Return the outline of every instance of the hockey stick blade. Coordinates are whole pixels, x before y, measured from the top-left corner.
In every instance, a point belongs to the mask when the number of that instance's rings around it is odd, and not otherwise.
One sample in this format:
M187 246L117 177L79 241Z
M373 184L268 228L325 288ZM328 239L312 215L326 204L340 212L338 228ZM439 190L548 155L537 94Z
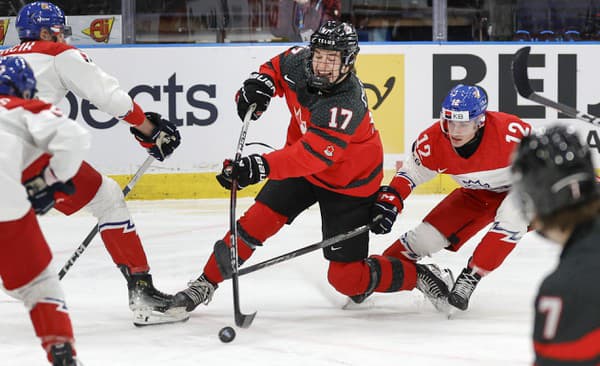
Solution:
M520 49L514 54L512 62L512 73L514 85L521 96L537 103L557 110L562 113L572 118L578 119L582 121L590 123L596 126L600 126L600 119L599 117L583 113L570 106L557 102L551 100L536 93L531 86L529 77L528 76L528 61L531 47L527 46Z
M514 84L517 89L518 93L523 97L529 99L534 92L530 85L528 75L528 59L531 47L527 46L520 49L514 54L512 64L512 72Z
M64 265L59 272L59 280L62 280L69 270L73 265L77 259L81 256L86 249L99 231L98 225L95 225L86 237ZM124 197L128 195L131 190L135 185L140 178L150 166L153 163L154 159L152 156L148 156L140 167L123 190L122 192Z

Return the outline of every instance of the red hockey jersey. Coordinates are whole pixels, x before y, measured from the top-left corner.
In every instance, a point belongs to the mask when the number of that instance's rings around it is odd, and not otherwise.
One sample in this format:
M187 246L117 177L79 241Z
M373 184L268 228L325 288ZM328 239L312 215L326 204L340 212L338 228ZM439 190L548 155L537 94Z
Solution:
M485 115L485 126L480 144L474 153L468 158L461 157L454 149L446 135L442 130L439 123L434 124L421 133L413 145L411 155L407 157L402 167L397 172L391 184L399 193L404 200L416 186L430 180L439 174L448 174L462 187L470 189L480 189L498 192L504 192L509 190L511 183L510 165L512 152L523 137L531 133L531 126L514 115L498 112L487 111Z
M322 93L307 86L306 62L310 54L309 48L294 47L275 57L260 67L260 72L271 76L275 82L277 96L284 96L291 114L285 148L264 155L270 167L270 179L283 179L291 177L304 177L313 184L338 193L354 196L365 197L377 192L383 177L383 149L379 134L374 125L362 84L355 74L351 73L329 93Z

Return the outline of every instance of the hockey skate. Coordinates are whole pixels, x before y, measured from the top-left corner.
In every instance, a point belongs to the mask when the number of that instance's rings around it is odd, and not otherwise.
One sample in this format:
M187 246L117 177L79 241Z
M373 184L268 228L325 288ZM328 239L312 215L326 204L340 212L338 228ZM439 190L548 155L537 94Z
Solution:
M475 288L481 279L481 276L468 268L464 268L460 275L458 277L448 297L448 302L453 306L463 311L464 311L468 308L469 300Z
M52 366L83 366L83 364L77 360L77 358L73 356L73 352L71 344L67 342L68 343L56 344L52 345L49 352L51 356L53 361Z
M437 311L449 315L451 308L448 302L448 296L454 282L453 273L448 269L440 269L436 264L416 264L417 276L416 288L422 292L429 301L433 304Z
M174 297L159 291L154 287L151 274L145 273L140 273L130 274L127 268L122 265L121 269L127 280L128 285L129 305L130 309L133 313L133 321L134 325L139 326L153 325L185 321L190 317L187 313L170 309Z
M198 305L203 304L207 305L212 299L214 292L218 287L210 282L202 275L199 278L188 283L188 288L179 292L175 295L170 309L173 310L179 309L179 311L190 312L194 310Z

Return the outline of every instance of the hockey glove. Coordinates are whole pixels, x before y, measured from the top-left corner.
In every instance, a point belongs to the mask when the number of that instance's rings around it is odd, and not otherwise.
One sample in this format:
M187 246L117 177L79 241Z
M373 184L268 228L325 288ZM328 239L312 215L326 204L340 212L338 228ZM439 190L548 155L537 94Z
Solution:
M130 131L138 141L148 152L151 156L160 161L164 161L165 158L172 154L175 149L180 145L181 139L179 131L177 129L176 125L162 118L160 114L152 112L146 112L145 115L148 120L155 126L150 136L146 136L137 129L133 127L130 128Z
M239 162L235 163L230 159L226 159L223 163L223 168L221 173L216 176L219 184L228 190L231 190L232 186L232 180L236 178L238 189L242 189L251 184L255 184L267 178L270 171L267 161L260 155L256 154L253 154L246 157L241 158Z
M398 214L403 210L403 203L402 199L395 189L389 186L381 186L378 192L376 200L371 210L371 223L370 228L373 233L378 234L386 234L390 232Z
M236 97L237 109L239 117L243 120L250 105L256 103L256 108L252 114L251 119L256 121L268 107L271 99L275 92L275 86L272 78L266 74L252 73L250 77L244 81L242 88L237 92Z
M40 175L34 177L23 183L26 189L29 200L36 214L43 215L53 208L55 203L55 192L62 192L68 195L74 194L75 188L71 180L70 180L65 183L57 180L52 171L49 167L46 167Z

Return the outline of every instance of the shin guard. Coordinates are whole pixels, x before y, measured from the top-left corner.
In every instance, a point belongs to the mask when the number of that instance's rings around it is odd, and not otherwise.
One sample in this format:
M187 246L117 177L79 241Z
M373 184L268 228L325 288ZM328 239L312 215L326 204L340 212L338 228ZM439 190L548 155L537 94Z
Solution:
M287 221L288 218L276 212L261 202L255 202L244 214L237 222L237 227L238 235L237 239L238 251L238 261L240 264L246 261L250 257L257 246L261 246L264 241L279 231ZM204 270L205 277L213 284L217 284L223 281L223 276L218 267L214 252L205 265ZM231 247L230 232L227 232L222 240L226 243L227 247Z
M40 338L43 347L47 354L48 360L52 362L51 356L49 352L51 347L56 344L69 343L74 344L74 337L71 322L63 299L54 299L46 298L37 303L30 312L30 317L34 327L36 335ZM76 354L74 348L72 353Z
M149 266L147 260L141 241L132 223L128 221L124 223L115 223L101 227L100 233L106 248L112 258L114 263L118 265L126 265L131 273L145 272L149 270Z
M473 269L479 274L483 276L499 267L515 247L520 237L512 237L503 232L494 231L493 227L482 239L482 241L478 244L469 263L469 267Z

